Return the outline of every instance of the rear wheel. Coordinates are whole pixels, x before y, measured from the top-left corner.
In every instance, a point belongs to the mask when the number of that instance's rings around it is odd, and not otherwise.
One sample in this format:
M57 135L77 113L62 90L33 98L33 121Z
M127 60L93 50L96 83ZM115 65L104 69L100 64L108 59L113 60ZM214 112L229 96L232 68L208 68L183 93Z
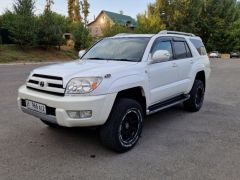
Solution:
M200 110L203 104L205 92L205 88L203 82L200 80L195 80L193 87L190 93L190 98L186 101L184 102L184 106L186 110L193 112L196 112Z
M143 123L143 111L141 106L137 101L130 99L118 99L115 104L108 120L105 125L102 126L100 130L100 137L103 144L109 148L117 152L124 152L129 150L134 147L137 142L138 141L142 131Z

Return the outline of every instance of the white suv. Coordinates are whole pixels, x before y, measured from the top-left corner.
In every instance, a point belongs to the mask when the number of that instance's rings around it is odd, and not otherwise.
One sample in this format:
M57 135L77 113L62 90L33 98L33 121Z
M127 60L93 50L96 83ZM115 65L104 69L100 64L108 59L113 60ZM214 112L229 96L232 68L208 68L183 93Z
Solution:
M32 71L24 86L19 88L18 104L22 111L38 118L47 125L52 126L78 127L87 126L100 126L100 137L103 143L108 147L119 152L124 152L132 148L137 142L142 132L144 116L149 115L179 103L183 103L186 109L193 112L199 111L203 103L206 83L210 73L210 66L208 57L204 46L200 38L192 34L170 31L162 31L158 34L120 34L113 37L102 39L94 45L86 52L80 51L80 60L38 68Z

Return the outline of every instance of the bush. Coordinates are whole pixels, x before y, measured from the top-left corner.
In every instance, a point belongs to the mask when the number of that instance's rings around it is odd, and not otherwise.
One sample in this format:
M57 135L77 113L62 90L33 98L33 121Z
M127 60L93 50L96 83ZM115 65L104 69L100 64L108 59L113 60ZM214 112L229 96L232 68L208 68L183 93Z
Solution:
M14 43L11 36L10 37L10 33L9 29L13 26L13 22L15 18L15 16L12 12L8 11L7 11L1 16L0 21L0 33L2 37L2 43L5 44L10 44Z

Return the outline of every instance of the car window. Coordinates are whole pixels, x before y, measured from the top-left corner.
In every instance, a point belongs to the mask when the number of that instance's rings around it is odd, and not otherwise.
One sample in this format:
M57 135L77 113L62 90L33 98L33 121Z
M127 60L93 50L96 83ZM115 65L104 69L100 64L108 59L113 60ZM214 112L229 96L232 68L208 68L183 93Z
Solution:
M181 41L177 42L173 42L173 45L175 54L175 58L178 59L182 59L190 57L188 55L188 54L185 43L184 41Z
M204 45L202 41L197 39L190 39L190 40L197 50L200 55L207 55L207 52ZM219 53L216 51L212 52L215 53Z
M169 41L156 41L156 42L153 46L152 51L151 51L153 55L157 50L167 50L169 52L170 56L170 60L172 60L173 56L173 52L171 42Z
M192 54L189 47L187 43L185 41L185 45L187 53L187 57L192 57Z

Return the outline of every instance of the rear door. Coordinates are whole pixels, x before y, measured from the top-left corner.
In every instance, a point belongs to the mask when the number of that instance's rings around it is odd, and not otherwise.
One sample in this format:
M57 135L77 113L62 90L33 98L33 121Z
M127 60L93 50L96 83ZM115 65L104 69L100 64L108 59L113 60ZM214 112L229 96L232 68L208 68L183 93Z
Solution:
M180 94L183 93L188 90L188 88L191 82L190 75L191 70L194 62L194 59L191 52L188 43L184 40L186 39L182 38L176 37L177 38L173 38L173 42L174 58L178 67L178 74L177 81L178 87L177 87Z

